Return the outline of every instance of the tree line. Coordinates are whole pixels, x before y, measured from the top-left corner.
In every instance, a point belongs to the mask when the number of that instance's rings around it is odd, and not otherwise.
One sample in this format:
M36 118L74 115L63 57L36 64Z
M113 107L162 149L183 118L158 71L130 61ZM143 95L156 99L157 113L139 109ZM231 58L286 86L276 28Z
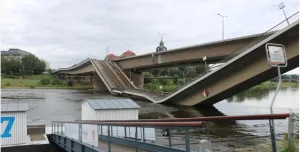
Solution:
M40 74L44 72L46 66L45 62L42 61L37 58L36 56L32 55L28 55L24 56L21 60L12 59L8 59L1 55L1 73L3 73L9 75L19 75L36 74L34 75Z
M182 78L184 77L188 77L190 78L195 76L206 71L205 65L201 64L197 65L180 65L175 67L163 68L156 68L148 70L146 71L148 72L144 72L145 77L178 77Z
M197 76L202 73L205 73L207 69L206 69L204 64L200 64L196 65L181 65L174 67L159 68L155 68L148 70L146 71L148 72L143 72L144 78L145 76L144 84L144 88L147 89L156 91L160 91L169 92L173 90L178 86L182 85L188 82L193 78ZM155 77L159 77L162 78L163 79L155 79ZM150 77L152 79L146 79ZM164 78L161 77L166 77Z
M285 75L281 75L281 77L282 81L297 82L299 81L299 75L297 74L283 74ZM277 82L279 78L277 77L275 77L270 80L270 81Z

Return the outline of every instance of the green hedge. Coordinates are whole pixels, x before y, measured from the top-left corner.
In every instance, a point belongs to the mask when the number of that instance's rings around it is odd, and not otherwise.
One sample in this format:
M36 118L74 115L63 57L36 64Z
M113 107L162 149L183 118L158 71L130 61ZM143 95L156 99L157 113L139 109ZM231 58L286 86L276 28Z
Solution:
M164 86L163 89L164 92L169 92L173 91L176 87L176 85L172 85L168 86Z
M57 79L53 79L51 83L53 85L62 85L62 82Z
M72 81L68 81L67 84L67 86L73 86L73 82Z
M42 78L40 81L41 85L49 85L50 84L50 80L46 78Z
M164 86L160 84L147 83L149 84L145 84L144 87L146 89L156 91L170 92L174 90L176 87L176 85L172 85ZM160 86L162 86L162 89L160 89Z
M15 79L15 76L11 75L7 75L5 74L4 73L3 78L11 79Z

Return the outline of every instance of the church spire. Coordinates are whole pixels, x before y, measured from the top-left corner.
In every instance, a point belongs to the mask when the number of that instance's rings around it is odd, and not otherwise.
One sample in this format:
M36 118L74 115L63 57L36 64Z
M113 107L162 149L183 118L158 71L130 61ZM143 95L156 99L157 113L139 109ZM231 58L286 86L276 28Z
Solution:
M156 52L165 51L168 49L164 46L163 37L164 33L157 33L161 35L161 40L159 45L156 49Z

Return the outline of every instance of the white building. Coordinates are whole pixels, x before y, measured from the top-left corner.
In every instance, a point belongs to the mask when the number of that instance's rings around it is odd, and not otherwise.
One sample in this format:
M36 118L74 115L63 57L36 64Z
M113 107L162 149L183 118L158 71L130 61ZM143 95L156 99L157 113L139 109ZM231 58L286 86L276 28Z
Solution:
M28 111L28 104L26 103L1 103L1 145L3 146L23 144L27 143L27 126L26 111Z
M88 100L82 104L82 120L137 120L140 107L140 106L130 99L124 99L120 98L116 99L113 98L109 99L99 99L95 100L91 99Z

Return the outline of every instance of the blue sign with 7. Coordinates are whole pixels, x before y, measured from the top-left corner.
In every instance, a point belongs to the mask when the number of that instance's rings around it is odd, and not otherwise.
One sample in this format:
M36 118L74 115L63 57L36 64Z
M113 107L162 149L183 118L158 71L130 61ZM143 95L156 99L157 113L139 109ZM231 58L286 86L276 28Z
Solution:
M11 133L10 132L14 123L15 119L15 117L0 117L1 119L1 123L5 122L6 121L8 122L6 128L5 126L5 130L3 127L2 129L4 129L4 131L1 135L1 138L4 138L11 137Z

